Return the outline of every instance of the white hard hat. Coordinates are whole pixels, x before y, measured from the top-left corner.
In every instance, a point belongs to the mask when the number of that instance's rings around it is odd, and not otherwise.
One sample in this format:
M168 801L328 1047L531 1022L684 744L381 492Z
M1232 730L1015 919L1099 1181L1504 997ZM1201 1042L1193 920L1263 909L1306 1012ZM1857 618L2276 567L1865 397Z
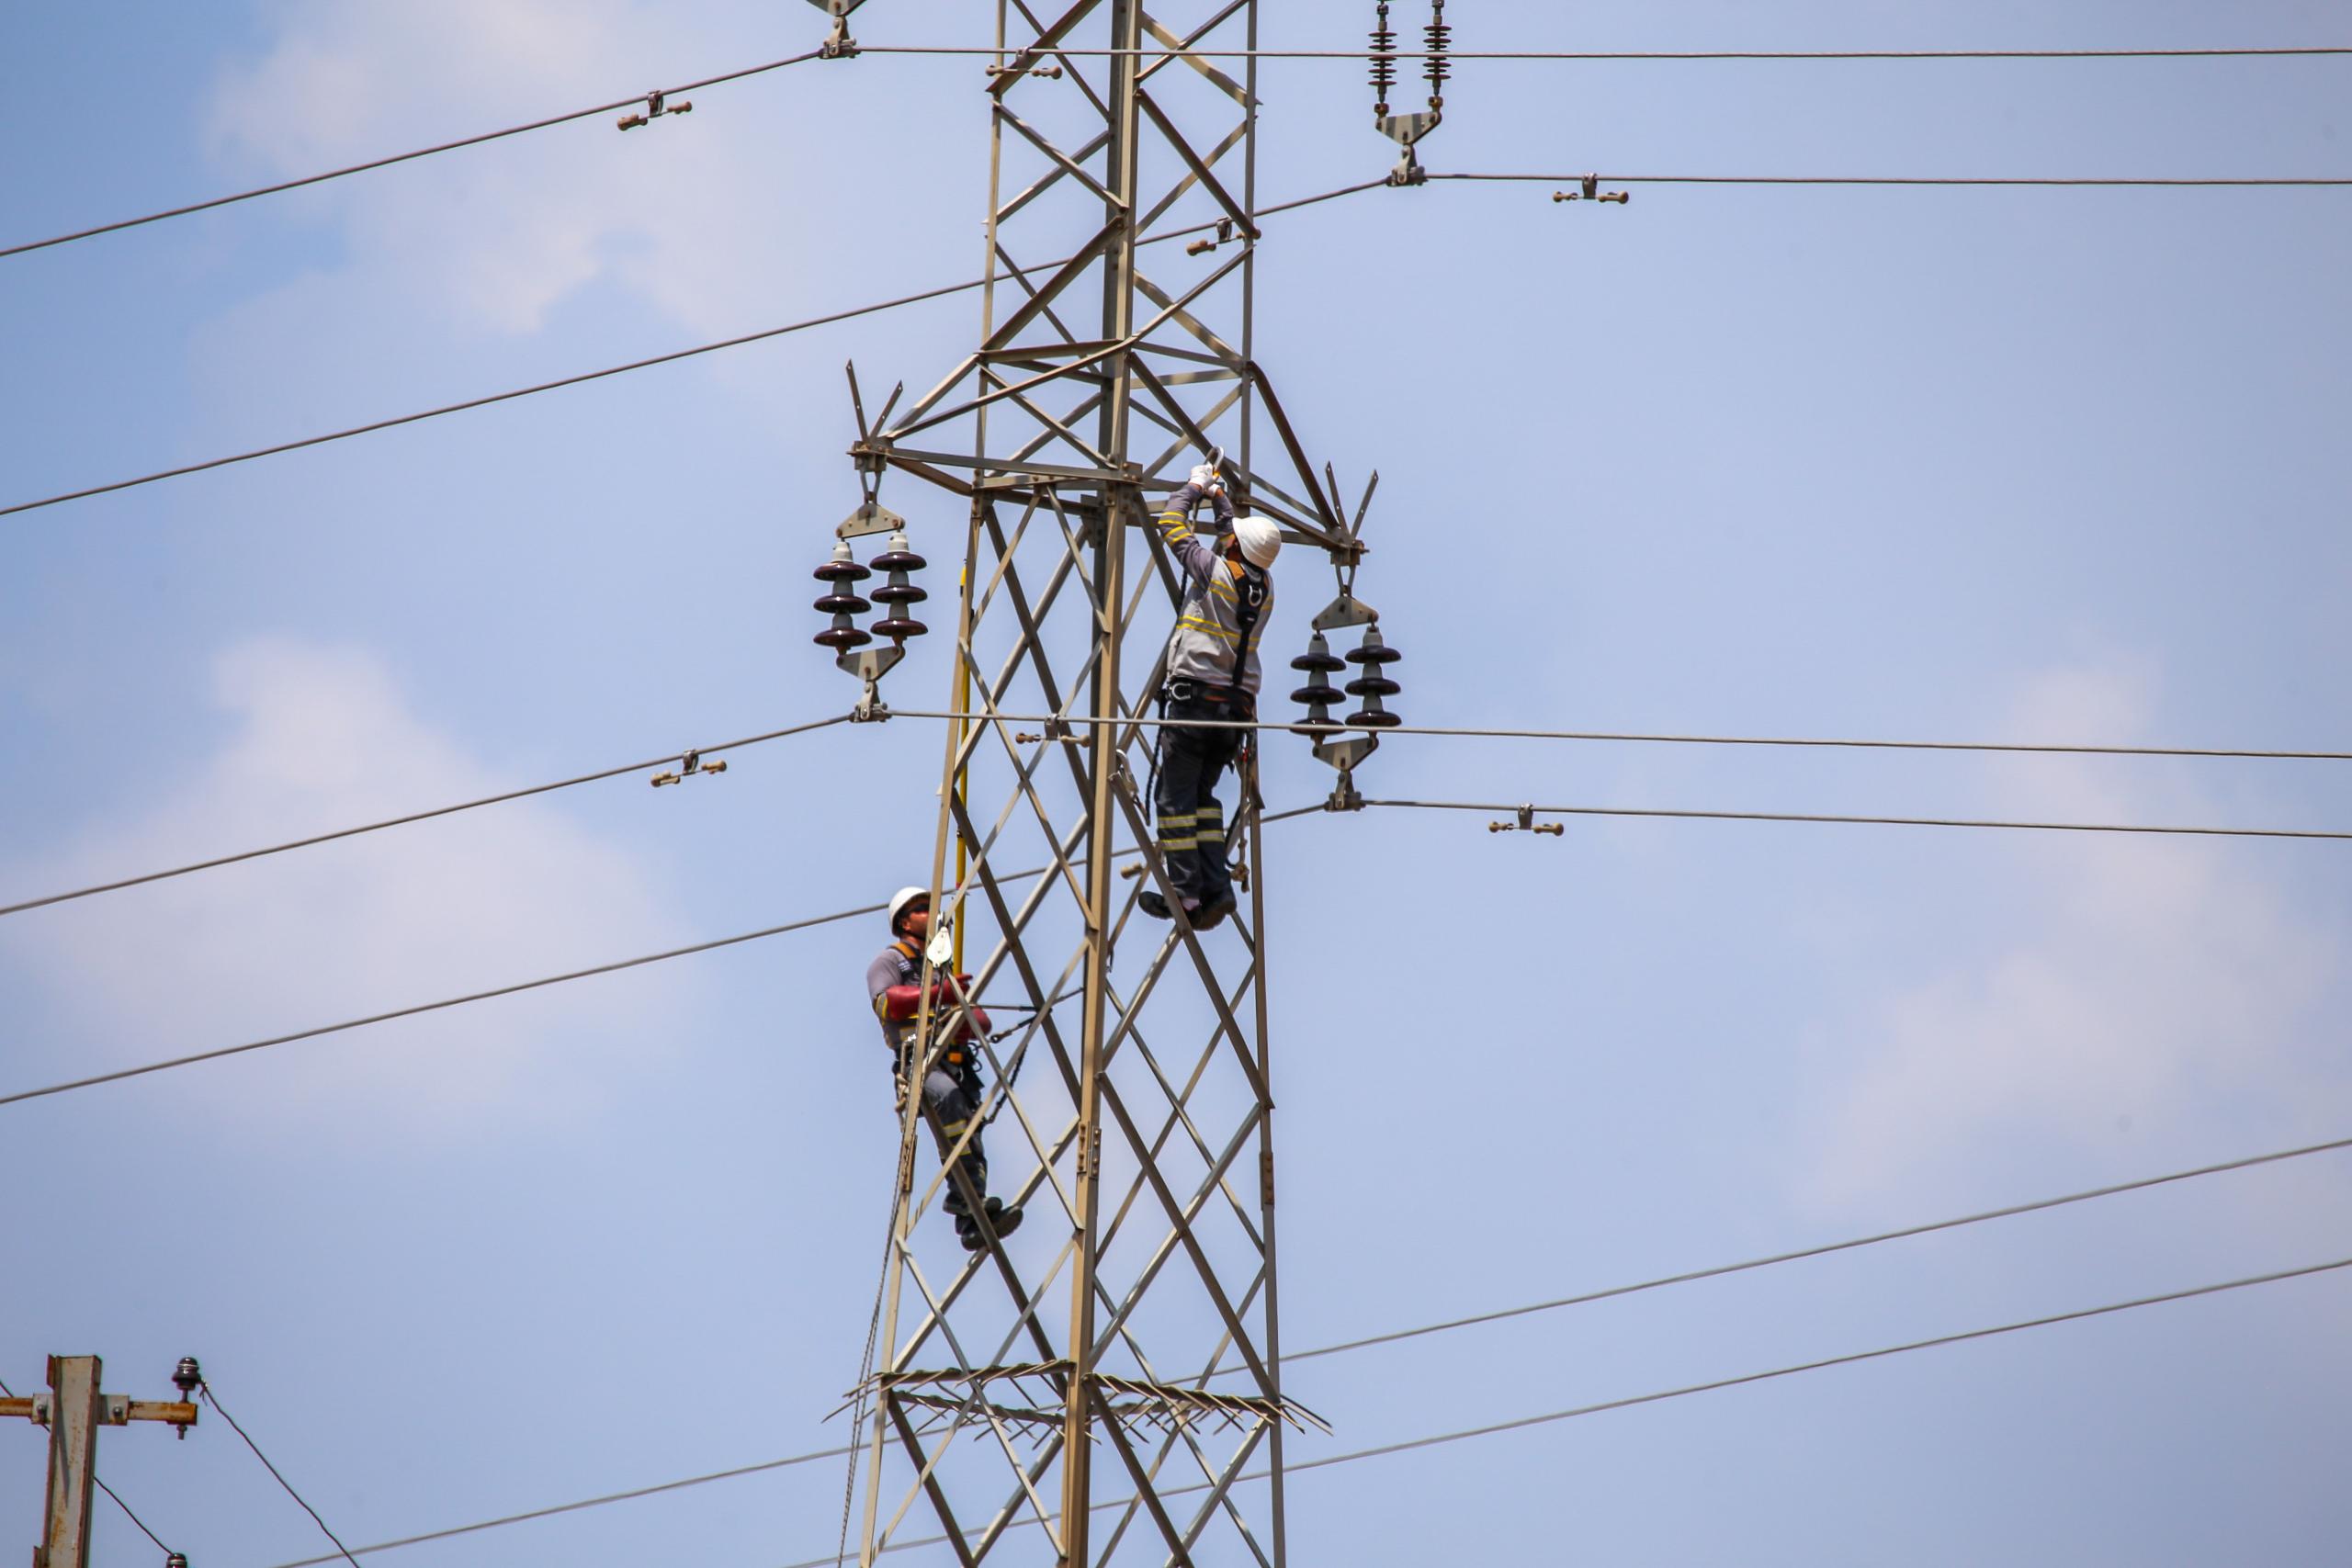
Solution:
M889 928L894 933L898 931L901 916L911 903L921 900L928 905L929 890L922 886L909 886L899 889L890 899L888 906L888 920Z
M1262 569L1271 566L1282 547L1280 530L1274 523L1251 515L1236 517L1232 526L1232 532L1245 558L1250 563Z

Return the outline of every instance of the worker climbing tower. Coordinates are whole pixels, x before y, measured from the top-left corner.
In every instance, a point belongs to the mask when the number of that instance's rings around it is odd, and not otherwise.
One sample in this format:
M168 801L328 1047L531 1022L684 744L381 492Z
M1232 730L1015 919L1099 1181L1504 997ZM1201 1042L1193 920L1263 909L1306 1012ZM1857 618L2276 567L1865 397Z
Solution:
M1140 915L1137 895L1155 888L1173 901L1149 823L1150 715L1179 581L1148 517L1195 463L1216 461L1241 511L1275 521L1291 546L1278 576L1310 585L1329 563L1352 581L1358 542L1255 356L1257 62L1216 54L1255 49L1261 0L998 0L997 54L984 65L990 180L979 346L901 411L894 391L869 423L854 370L858 504L823 581L820 642L864 684L861 713L887 718L881 681L926 626L952 640L948 738L932 871L931 970L967 971L996 1034L985 1046L989 1192L1026 1209L1020 1234L965 1252L940 1212L950 1179L920 1144L919 1104L902 1106L900 1177L868 1374L853 1395L860 1418L858 1562L931 1536L959 1562L1284 1562L1283 1433L1313 1416L1284 1398L1278 1338L1263 855L1253 764L1226 785L1246 898L1237 917L1207 933ZM895 592L868 632L855 617L869 607L855 557L872 535ZM960 558L953 608L906 577L929 558ZM1305 642L1314 587L1272 637ZM1325 760L1345 771L1370 750L1323 737ZM944 1040L957 1021L925 1017L921 1038ZM1283 692L1264 693L1263 718L1280 723Z

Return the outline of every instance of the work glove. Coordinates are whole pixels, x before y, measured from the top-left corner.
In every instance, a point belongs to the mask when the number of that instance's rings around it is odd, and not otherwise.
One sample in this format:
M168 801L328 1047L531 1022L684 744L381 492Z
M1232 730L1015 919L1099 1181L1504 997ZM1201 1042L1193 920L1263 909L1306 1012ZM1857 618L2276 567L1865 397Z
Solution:
M1218 491L1222 489L1222 479L1218 469L1214 466L1206 463L1193 466L1189 474L1190 482L1205 491Z

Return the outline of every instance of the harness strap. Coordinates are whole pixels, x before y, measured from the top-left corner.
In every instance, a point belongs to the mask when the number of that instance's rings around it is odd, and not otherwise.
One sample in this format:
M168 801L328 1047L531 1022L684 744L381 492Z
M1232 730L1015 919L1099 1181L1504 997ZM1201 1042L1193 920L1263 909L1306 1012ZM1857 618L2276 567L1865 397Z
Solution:
M1241 694L1251 650L1251 641L1261 616L1267 592L1263 569L1244 563L1236 595L1236 617L1239 635L1230 680L1221 690L1227 699Z

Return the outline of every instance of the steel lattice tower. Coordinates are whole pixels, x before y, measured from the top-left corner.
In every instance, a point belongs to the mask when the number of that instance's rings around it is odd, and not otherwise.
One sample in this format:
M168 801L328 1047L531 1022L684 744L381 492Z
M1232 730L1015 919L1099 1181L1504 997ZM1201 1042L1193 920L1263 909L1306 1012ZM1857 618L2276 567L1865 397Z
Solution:
M1205 936L1136 915L1136 894L1166 886L1149 821L1146 713L1179 583L1145 510L1218 446L1238 504L1283 525L1286 539L1352 563L1357 548L1252 355L1257 62L1230 75L1200 51L1256 47L1260 0L1161 0L1170 19L1132 0L1075 0L1047 22L1024 0L999 0L981 345L893 423L888 406L852 448L867 492L844 537L893 527L875 491L892 468L954 493L966 518L950 727L932 874L933 900L1001 1026L1024 1003L1026 1027L989 1049L990 1190L1027 1206L1028 1225L1001 1247L963 1254L938 1208L948 1179L925 1153L918 1106L904 1107L899 1176L863 1454L860 1562L936 1527L962 1563L1009 1549L1034 1562L1036 1526L1058 1563L1284 1562L1282 1461L1284 1424L1306 1418L1281 1393L1261 834L1252 771L1225 784L1250 896L1231 923ZM1252 423L1272 424L1277 474L1253 466ZM1058 715L1030 735L1002 715Z

